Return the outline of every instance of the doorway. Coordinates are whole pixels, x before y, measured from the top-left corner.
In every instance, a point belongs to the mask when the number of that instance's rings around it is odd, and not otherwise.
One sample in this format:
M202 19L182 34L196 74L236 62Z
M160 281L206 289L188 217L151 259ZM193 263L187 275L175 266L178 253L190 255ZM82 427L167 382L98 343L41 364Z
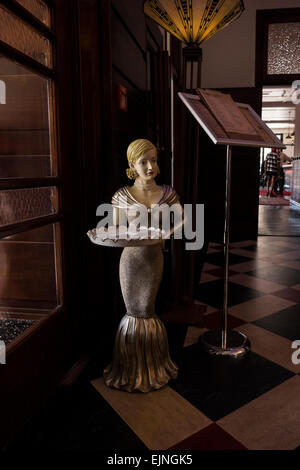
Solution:
M262 118L285 145L281 159L281 167L276 181L273 180L273 190L270 197L266 198L266 181L264 180L263 163L271 149L266 149L261 152L260 161L259 213L258 228L258 235L293 236L300 236L300 191L298 192L298 165L300 134L297 136L299 113L299 107L297 101L300 76L299 60L297 59L299 51L300 17L300 8L288 8L276 10L257 10L256 49L256 86L262 88Z
M272 186L268 187L268 183L265 168L267 157L273 150L270 148L262 148L260 156L260 175L259 198L259 220L258 231L259 235L278 235L287 236L300 235L300 212L298 207L293 204L292 194L293 186L293 164L295 157L295 136L296 106L291 100L291 87L285 86L265 86L262 90L262 118L274 133L282 142L287 147L280 154L280 168Z

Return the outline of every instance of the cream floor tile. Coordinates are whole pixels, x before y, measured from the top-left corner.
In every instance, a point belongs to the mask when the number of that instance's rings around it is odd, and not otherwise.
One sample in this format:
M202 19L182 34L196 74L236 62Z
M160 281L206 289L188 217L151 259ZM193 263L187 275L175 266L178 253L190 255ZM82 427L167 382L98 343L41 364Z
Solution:
M259 267L265 267L270 266L271 263L269 262L264 261L260 260L250 260L252 261L240 263L232 265L231 267L234 271L241 272L248 272L256 269Z
M300 270L300 261L294 261L290 260L288 261L289 260L277 263L281 266L286 267L288 267L294 269Z
M247 322L251 322L294 305L296 303L275 296L269 295L265 295L240 304L239 304L229 308L228 310L230 314L239 318Z
M299 249L299 244L288 241L283 241L277 240L279 241L274 240L273 242L272 240L272 245L283 247L285 247L293 249Z
M293 377L230 414L218 421L217 424L237 439L250 450L291 450L296 448L299 444L300 436L299 432L300 414L300 376L298 375Z
M200 282L201 284L204 283L219 279L217 276L212 275L209 273L205 271L203 271L201 275L201 279Z
M185 347L189 346L198 342L199 338L204 332L208 331L208 329L204 328L195 327L193 326L189 326L187 332L184 344L184 348Z
M300 250L298 249L299 250L287 251L289 252L279 254L275 256L277 260L281 260L282 262L289 261L294 261L300 258Z
M249 339L251 343L251 350L258 354L283 367L295 373L300 373L300 365L293 365L291 358L294 349L291 348L292 342L289 340L265 329L252 324L245 324L235 329L245 334ZM300 445L300 438L299 443Z
M276 264L276 265L278 264L280 260L277 259L276 256L275 256L269 255L271 256L264 256L260 258L260 261L264 261L272 265L272 264Z
M102 377L91 382L96 389L145 444L149 449L156 450L164 450L197 432L209 425L212 421L171 388L166 386L159 390L148 393L130 393L108 388L104 382Z
M230 281L239 284L268 294L279 290L285 288L285 286L272 282L257 278L257 277L252 276L241 273L234 275L230 276Z
M293 241L290 241L291 239L287 241L285 240L279 240L273 239L272 241L272 245L281 246L293 249L294 248L299 248L299 247L298 243L294 243Z

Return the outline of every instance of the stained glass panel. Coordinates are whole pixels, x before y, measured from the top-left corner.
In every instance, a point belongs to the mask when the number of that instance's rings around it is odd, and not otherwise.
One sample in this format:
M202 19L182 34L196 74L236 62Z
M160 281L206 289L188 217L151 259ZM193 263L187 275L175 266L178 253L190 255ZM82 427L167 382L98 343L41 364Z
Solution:
M52 46L50 41L36 30L8 10L4 7L0 5L0 40L20 51L40 63L50 68L52 67Z
M57 286L57 280L56 245L58 233L58 224L53 224L0 239L0 262L1 266L0 287L0 319L12 320L17 318L38 320L51 311L60 301L60 295ZM0 322L0 335L7 335L7 343L16 337L12 327L18 327L23 325L14 325L15 322ZM16 333L21 334L20 328L16 328Z
M0 226L2 226L42 216L50 215L57 212L57 190L53 187L47 187L43 188L35 188L15 190L0 190Z
M26 9L33 15L47 26L50 27L50 9L49 7L44 1L40 0L17 0L17 2L23 6Z
M294 23L278 23L269 25L268 38L268 75L289 74L300 74L300 22L296 22Z
M56 175L56 154L52 129L53 116L52 97L53 82L34 73L6 57L0 55L0 82L3 88L3 94L0 106L0 178L14 178L19 177L38 178Z

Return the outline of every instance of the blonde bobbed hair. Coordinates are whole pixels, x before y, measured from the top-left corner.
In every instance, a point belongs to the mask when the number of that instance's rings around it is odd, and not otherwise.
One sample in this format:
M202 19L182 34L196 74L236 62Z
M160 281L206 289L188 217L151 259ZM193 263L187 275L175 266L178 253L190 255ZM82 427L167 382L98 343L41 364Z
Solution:
M127 150L127 159L129 163L133 164L137 163L136 162L142 155L151 150L154 150L157 157L157 149L155 145L148 140L146 139L138 139L130 143ZM132 168L127 168L126 173L129 179L134 179L138 176L137 175L136 171Z

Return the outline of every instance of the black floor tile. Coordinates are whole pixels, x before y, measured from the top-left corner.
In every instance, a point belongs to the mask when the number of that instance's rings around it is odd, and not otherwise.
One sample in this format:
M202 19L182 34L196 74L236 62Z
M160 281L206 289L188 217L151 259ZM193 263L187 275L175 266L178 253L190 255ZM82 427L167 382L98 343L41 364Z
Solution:
M169 350L171 358L176 362L178 357L181 353L182 347L183 349L185 339L188 329L188 325L180 323L172 323L166 322L165 325L168 338Z
M224 255L221 251L216 253L212 253L208 254L205 258L205 262L218 266L224 266ZM230 253L229 256L229 265L232 265L244 262L246 262L252 259L248 257Z
M252 323L257 325L279 335L289 339L292 341L295 340L300 340L300 305L297 304L288 308L262 318L253 322ZM292 349L291 352L292 355Z
M252 271L246 273L247 275L251 275L262 279L283 285L288 286L292 286L300 283L300 270L295 269L287 267L276 265L275 264L266 267L262 267Z
M223 279L205 283L199 284L197 295L197 300L214 307L218 309L221 309L223 305ZM264 295L263 293L253 289L237 284L238 283L228 282L228 305L233 306L260 296Z
M242 359L236 360L228 358L219 358L210 356L204 353L198 344L184 348L179 364L179 377L170 384L175 390L207 416L214 421L218 420L254 399L293 376L295 374L252 352Z
M102 397L91 384L87 383L60 390L25 428L10 445L7 449L11 451L40 449L47 450L116 450L143 450L148 449L142 442Z

